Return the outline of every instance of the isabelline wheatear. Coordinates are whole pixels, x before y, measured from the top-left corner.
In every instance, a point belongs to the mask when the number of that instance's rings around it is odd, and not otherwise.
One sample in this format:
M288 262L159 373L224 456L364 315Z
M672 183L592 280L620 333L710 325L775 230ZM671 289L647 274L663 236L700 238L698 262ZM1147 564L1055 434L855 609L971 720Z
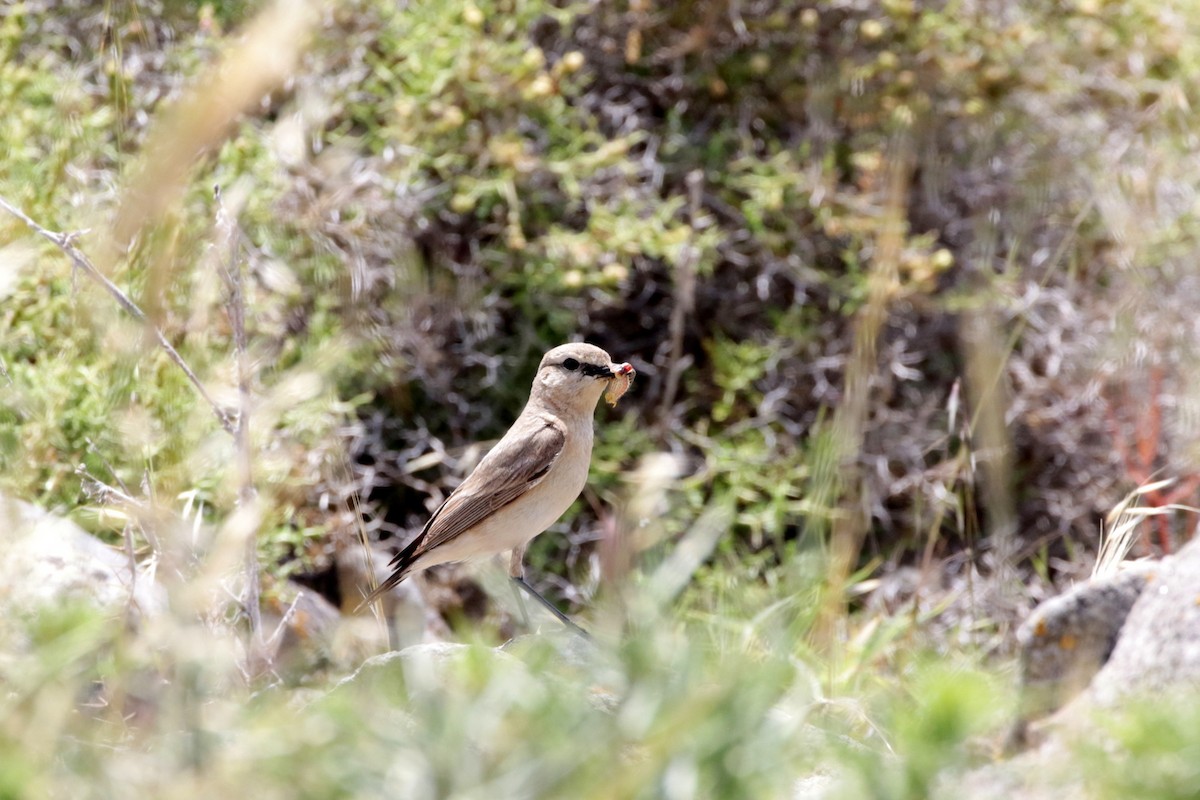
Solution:
M576 627L556 608L524 580L523 554L529 541L552 525L581 493L587 479L593 443L593 415L602 394L614 405L628 388L636 371L627 363L615 364L603 349L583 342L556 346L542 357L527 405L504 436L431 517L420 534L391 560L392 574L363 601L364 605L401 582L407 575L442 563L462 561L511 551L510 577L566 624Z

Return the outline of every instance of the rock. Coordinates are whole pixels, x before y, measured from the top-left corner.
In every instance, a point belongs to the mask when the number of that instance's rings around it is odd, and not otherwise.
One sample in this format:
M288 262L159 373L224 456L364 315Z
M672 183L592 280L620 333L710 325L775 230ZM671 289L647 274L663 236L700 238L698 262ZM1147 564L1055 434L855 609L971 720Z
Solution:
M264 637L268 637L267 648L272 668L285 678L303 678L338 661L338 634L343 618L336 607L317 592L292 581L288 581L264 594L261 615Z
M1090 796L1085 775L1072 746L1084 740L1118 758L1121 748L1095 720L1098 710L1107 713L1151 701L1170 703L1200 688L1200 539L1195 539L1173 556L1156 562L1144 562L1109 579L1091 581L1039 606L1018 634L1021 645L1022 707L1014 737L1024 741L1028 721L1063 705L1040 725L1030 748L1007 760L979 768L943 785L936 797L977 799L1014 797L1053 800Z
M1020 703L1017 722L1010 737L1009 748L1024 745L1028 723L1056 710L1085 689L1110 656L1132 607L1159 566L1158 562L1140 562L1114 576L1090 580L1040 604L1018 630L1020 690Z
M31 613L41 608L79 600L106 609L129 608L134 619L158 614L166 608L166 594L154 578L152 569L133 569L126 554L105 544L69 520L55 516L31 504L0 494L0 603L7 611Z
M347 618L357 617L374 628L371 609L359 607L362 599L370 593L372 586L381 584L391 574L388 565L390 556L382 550L372 549L369 563L366 550L358 540L343 536L338 541L335 557L335 564L342 609ZM411 578L402 582L381 597L391 647L398 649L411 645L440 638L449 632L444 622L425 602L415 580ZM372 571L375 579L373 584L369 581Z
M1086 696L1088 702L1108 707L1118 704L1124 697L1134 694L1159 694L1165 697L1181 688L1200 689L1200 538L1196 538L1147 575L1145 588L1130 611L1111 656L1094 679Z
M331 696L341 692L369 692L383 703L403 703L411 695L425 693L444 686L455 675L461 676L469 674L476 662L484 665L491 680L502 674L514 691L542 691L541 684L518 659L496 648L445 642L433 642L411 646L402 650L385 653L368 659L351 675L338 682L330 692Z
M1036 697L1028 705L1035 712L1052 710L1074 696L1045 726L1048 735L1076 720L1084 720L1095 707L1118 708L1124 698L1134 695L1168 696L1179 690L1200 688L1200 539L1193 540L1172 557L1154 562L1145 562L1106 581L1095 581L1040 606L1020 633L1026 648L1022 655L1023 696L1027 690Z
M964 774L948 774L939 777L931 796L939 800L1089 800L1092 796L1087 789L1077 761L1062 742L1052 741L1039 748L1028 750L1002 762L980 766Z
M600 651L594 640L579 634L562 626L557 620L552 620L552 627L548 631L520 635L509 640L500 646L502 650L526 661L530 657L544 657L545 652L550 651L566 666L577 668L585 668L594 664Z

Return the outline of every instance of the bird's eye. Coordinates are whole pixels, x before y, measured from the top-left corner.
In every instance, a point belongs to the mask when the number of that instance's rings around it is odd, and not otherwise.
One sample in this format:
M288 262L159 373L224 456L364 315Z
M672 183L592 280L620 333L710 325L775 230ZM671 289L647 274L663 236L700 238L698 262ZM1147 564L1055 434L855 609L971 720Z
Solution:
M580 362L573 358L567 358L562 362L562 366L569 371L573 371L577 370L580 366Z

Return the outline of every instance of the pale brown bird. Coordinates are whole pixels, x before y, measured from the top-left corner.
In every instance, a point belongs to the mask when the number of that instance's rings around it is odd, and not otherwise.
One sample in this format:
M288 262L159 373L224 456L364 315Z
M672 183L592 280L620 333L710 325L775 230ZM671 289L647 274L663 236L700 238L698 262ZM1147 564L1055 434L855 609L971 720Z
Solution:
M523 554L529 541L552 525L581 493L587 479L593 443L593 415L602 394L614 405L628 388L636 372L629 363L614 364L607 352L591 344L571 343L554 348L542 357L527 405L504 436L431 517L420 534L391 560L392 574L363 601L364 605L391 589L410 574L442 563L462 561L511 551L510 577L567 625L580 630L524 580Z

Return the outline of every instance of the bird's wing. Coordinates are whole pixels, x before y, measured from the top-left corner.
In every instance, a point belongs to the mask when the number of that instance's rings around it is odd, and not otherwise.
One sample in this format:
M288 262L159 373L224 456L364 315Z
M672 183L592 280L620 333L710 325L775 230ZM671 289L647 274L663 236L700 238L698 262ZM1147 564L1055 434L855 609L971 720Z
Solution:
M513 430L500 441L471 474L447 499L431 518L420 536L416 547L405 548L393 562L411 562L424 553L472 528L492 513L517 499L542 481L562 454L566 438L565 426L558 419L547 416L534 417L530 432ZM397 564L401 569L408 564Z

